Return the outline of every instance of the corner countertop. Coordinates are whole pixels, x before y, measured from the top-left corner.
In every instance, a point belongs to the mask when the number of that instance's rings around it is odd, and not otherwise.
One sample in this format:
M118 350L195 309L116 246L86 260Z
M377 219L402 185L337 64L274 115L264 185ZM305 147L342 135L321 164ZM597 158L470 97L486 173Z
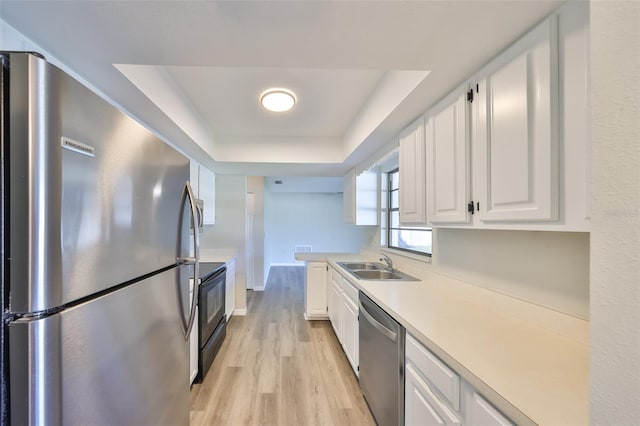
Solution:
M418 282L369 281L358 279L336 263L340 261L364 260L352 254L322 254L311 253L300 256L300 260L325 260L396 319L415 337L470 383L495 406L518 424L567 425L588 425L588 338L589 322L429 271L422 273Z

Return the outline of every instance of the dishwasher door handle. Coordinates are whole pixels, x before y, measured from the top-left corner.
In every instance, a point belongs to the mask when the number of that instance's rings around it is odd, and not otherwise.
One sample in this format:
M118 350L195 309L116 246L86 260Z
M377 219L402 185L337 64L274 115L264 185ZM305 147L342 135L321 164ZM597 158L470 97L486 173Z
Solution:
M368 322L379 331L391 340L395 342L397 339L397 333L390 329L386 327L375 319L365 308L361 301L359 301L359 305L360 311Z

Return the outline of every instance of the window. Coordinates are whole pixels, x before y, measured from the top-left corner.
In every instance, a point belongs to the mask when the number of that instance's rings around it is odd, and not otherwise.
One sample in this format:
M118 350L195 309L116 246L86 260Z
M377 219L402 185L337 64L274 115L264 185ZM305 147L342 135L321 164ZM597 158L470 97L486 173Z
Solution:
M386 193L386 209L383 208L381 222L384 228L381 233L382 244L390 248L401 250L428 256L432 255L432 230L428 227L406 226L400 224L399 215L399 169L395 169L387 174L387 178L382 187L383 191L383 199Z

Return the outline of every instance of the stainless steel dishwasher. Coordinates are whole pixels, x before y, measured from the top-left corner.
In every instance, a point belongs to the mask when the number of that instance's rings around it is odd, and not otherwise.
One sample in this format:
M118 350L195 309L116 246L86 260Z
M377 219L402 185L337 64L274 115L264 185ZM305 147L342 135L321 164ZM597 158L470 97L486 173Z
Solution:
M359 297L359 382L364 396L378 425L382 426L403 425L404 421L404 363L405 329L367 296L360 292Z

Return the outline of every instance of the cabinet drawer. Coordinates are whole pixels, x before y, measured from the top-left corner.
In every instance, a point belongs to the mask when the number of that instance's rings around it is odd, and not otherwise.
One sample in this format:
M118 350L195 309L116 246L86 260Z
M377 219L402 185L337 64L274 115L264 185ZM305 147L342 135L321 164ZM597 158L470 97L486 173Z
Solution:
M472 424L491 426L511 426L514 424L510 421L489 403L481 396L476 392L474 392L470 417Z
M406 366L405 401L405 426L432 425L460 426L462 423L459 417L445 404L441 402L428 385L413 368L409 362Z
M358 291L345 277L341 277L341 286L342 290L354 303L358 301L359 296Z
M452 406L455 410L459 410L460 406L460 377L415 339L411 335L407 334L406 345L406 358L412 362L423 375Z

